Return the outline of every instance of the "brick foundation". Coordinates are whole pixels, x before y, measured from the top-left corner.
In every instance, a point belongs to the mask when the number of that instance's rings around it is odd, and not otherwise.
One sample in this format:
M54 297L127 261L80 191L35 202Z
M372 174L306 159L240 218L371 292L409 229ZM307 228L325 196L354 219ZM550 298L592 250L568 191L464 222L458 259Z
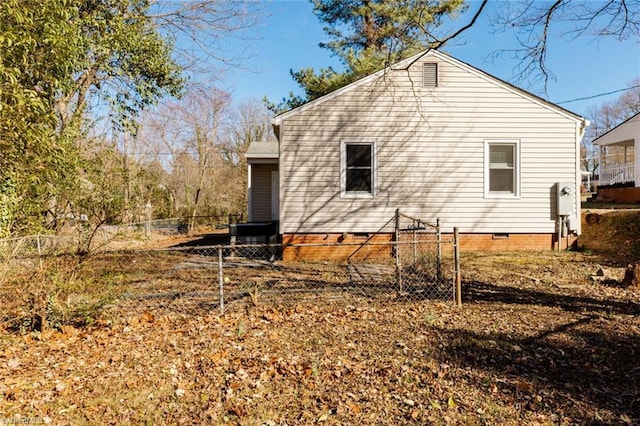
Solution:
M389 245L370 245L363 247L353 244L361 244L365 241L373 243L385 243L393 241L393 234L376 234L370 237L350 234L284 234L282 241L285 246L283 256L283 261L305 260L309 261L320 260L338 260L372 258L388 258L393 256L393 247ZM557 249L556 234L460 234L460 249L462 253L483 251L498 252L533 250L548 250ZM565 249L573 244L577 238L569 236L569 239L563 238L561 248ZM309 247L285 247L289 245L298 245L300 244L313 244ZM452 234L443 234L443 239L450 240Z
M508 236L497 234L460 234L460 249L462 252L469 251L473 252L482 251L501 252L531 250L548 250L557 249L557 235L553 234L508 234ZM567 238L562 238L561 249L567 249ZM568 245L571 246L575 241L577 237L569 237Z
M387 243L393 240L393 234L376 234L372 236L355 236L352 234L345 234L330 233L326 234L287 234L283 235L282 242L285 246L283 253L283 261L306 260L345 260L351 257L355 259L372 258L389 258L392 254L390 245L371 245L363 247L359 245L366 241L372 243L380 242ZM288 245L298 245L301 244L310 244L315 245L308 247L286 247Z

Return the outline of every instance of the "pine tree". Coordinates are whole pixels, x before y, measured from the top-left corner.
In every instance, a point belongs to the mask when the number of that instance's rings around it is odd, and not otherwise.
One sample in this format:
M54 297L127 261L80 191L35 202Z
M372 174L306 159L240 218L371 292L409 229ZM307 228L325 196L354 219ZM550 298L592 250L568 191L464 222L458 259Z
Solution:
M270 104L270 109L275 112L283 112L324 95L372 73L392 63L410 56L429 47L430 41L434 39L431 31L442 23L444 17L453 15L465 8L463 0L311 0L314 5L314 12L320 21L328 25L323 29L331 39L328 43L320 43L320 47L327 48L339 57L344 67L344 72L339 72L330 67L322 69L317 73L313 68L307 68L297 71L291 71L292 78L304 89L304 97L291 95L278 105Z

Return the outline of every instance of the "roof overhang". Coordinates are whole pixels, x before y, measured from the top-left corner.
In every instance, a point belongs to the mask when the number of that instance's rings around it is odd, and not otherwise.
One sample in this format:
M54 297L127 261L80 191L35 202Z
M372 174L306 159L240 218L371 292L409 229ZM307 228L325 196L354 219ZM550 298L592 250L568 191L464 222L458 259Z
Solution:
M446 61L463 68L472 73L482 78L493 81L508 90L532 101L565 117L577 122L583 130L591 124L583 117L503 80L489 74L475 67L457 59L441 51L433 49L428 49L395 64L384 68L370 75L305 104L277 116L272 119L273 129L277 139L280 140L280 127L283 121L290 117L294 116L315 106L330 100L344 93L382 77L388 72L407 69L424 56L428 55L433 56L439 60Z
M629 118L622 123L607 132L594 140L593 144L600 146L632 146L635 144L635 140L640 138L640 113Z
M279 143L276 141L272 141L268 142L255 142L251 143L245 154L245 158L250 162L255 162L267 160L277 160L279 157Z

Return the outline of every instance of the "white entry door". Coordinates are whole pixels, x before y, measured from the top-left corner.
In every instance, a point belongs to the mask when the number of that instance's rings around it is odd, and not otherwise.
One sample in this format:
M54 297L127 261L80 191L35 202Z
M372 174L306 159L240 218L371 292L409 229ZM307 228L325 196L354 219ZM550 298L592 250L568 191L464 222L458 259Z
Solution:
M279 175L278 171L272 171L271 174L271 220L275 221L279 220Z

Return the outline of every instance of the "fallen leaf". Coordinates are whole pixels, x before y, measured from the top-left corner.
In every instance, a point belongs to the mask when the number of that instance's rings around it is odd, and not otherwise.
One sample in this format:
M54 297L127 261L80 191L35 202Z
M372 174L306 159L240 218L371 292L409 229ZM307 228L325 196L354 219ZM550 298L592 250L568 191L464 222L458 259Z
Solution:
M79 334L79 330L72 326L68 325L63 325L61 328L62 333L66 335L74 336L78 334Z
M448 406L451 408L455 408L457 407L457 403L454 400L452 396L451 395L448 399Z
M9 360L8 360L6 364L9 369L14 370L19 369L21 364L19 359L18 358L14 358Z
M239 404L231 407L231 409L229 411L233 414L238 417L242 417L246 415L248 413L247 412L246 408L242 405L240 405Z
M515 385L517 390L523 392L529 392L533 390L533 385L525 381L519 380L515 382Z
M141 320L142 321L149 323L153 323L155 320L155 318L153 314L147 310L146 309L142 315Z
M357 414L361 412L361 408L358 404L354 403L351 403L347 405L350 411Z

